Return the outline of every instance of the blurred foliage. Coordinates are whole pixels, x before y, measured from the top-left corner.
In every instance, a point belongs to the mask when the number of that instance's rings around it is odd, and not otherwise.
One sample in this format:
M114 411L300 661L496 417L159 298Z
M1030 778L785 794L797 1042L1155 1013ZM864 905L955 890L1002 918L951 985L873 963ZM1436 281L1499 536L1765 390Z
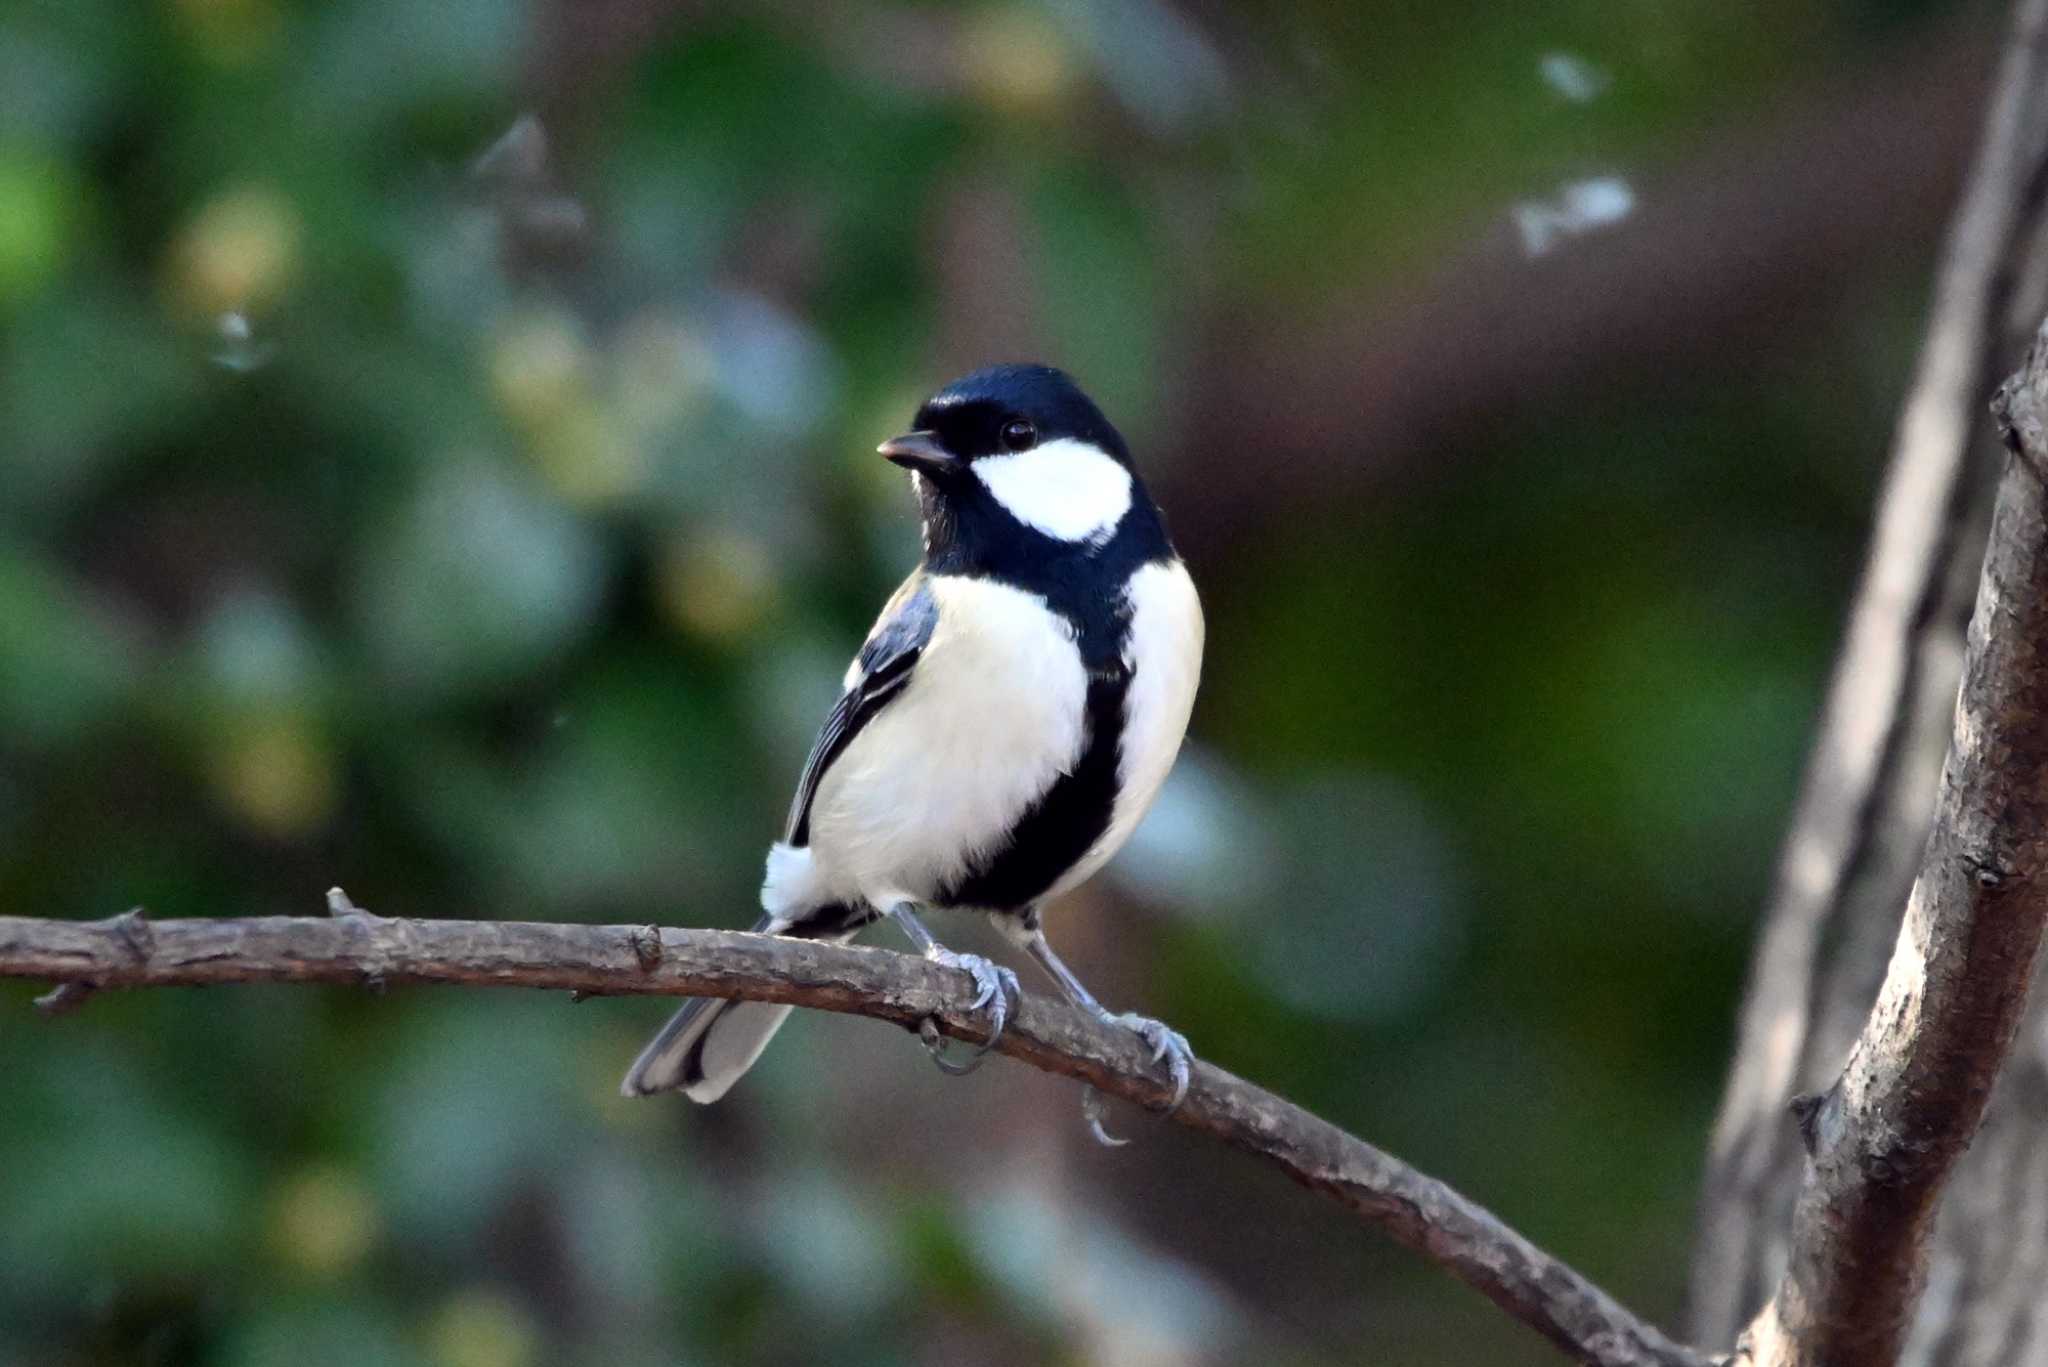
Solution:
M1167 5L1157 0L761 7L386 0L12 0L0 34L0 911L61 916L310 913L333 882L383 913L740 925L797 765L869 615L916 553L909 503L870 448L954 369L1028 351L1077 371L1187 510L1221 461L1178 403L1235 361L1224 319L1364 306L1481 240L1586 255L1694 156L1846 70L1881 73L1985 8L1893 0L1714 4ZM1917 238L1845 296L1800 300L1768 341L1730 335L1677 368L1617 348L1596 376L1393 454L1364 494L1293 499L1187 545L1211 610L1210 659L1191 752L1128 856L1051 918L1054 937L1105 998L1174 1020L1201 1051L1450 1178L1651 1315L1670 1320L1746 945L1861 542L1878 459L1912 348L1929 247ZM932 1076L910 1040L858 1021L804 1018L722 1107L618 1100L613 1083L660 1007L490 994L243 990L107 999L50 1026L0 998L0 1359L27 1364L1065 1363L1549 1361L1544 1347L1443 1278L1234 1158L1124 1116L1141 1144L1111 1155L1086 1146L1069 1088L999 1063L957 1084Z

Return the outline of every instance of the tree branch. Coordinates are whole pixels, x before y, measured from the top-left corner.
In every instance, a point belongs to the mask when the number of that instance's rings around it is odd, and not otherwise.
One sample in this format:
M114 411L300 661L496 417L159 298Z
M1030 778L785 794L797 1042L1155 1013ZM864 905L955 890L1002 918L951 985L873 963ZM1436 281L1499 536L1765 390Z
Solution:
M734 932L503 922L385 919L359 911L336 891L332 918L177 919L144 924L132 915L95 923L0 916L0 976L103 989L264 982L531 987L598 995L708 995L776 1002L869 1016L911 1027L932 1018L947 1035L979 1044L985 1037L965 973L883 950ZM1266 1160L1300 1183L1335 1200L1460 1278L1574 1358L1603 1367L1705 1367L1706 1359L1668 1340L1584 1278L1457 1192L1317 1117L1214 1066L1199 1062L1177 1121ZM1168 1083L1136 1036L1042 997L1026 996L998 1046L1001 1052L1043 1070L1080 1079L1140 1105L1160 1106L1168 1095Z
M2000 484L1934 823L1885 981L1843 1074L1811 1114L1812 1156L1795 1210L1789 1264L1775 1295L1750 1330L1749 1353L1761 1367L1858 1367L1896 1362L1915 1311L1936 1204L1950 1171L1974 1136L2021 1023L2048 915L2048 493L2048 328L2043 328L2022 371L2000 393L1998 409L2012 458Z
M1949 232L1913 385L1902 409L1867 561L1754 953L1739 1040L1710 1147L1690 1294L1689 1329L1698 1341L1727 1342L1780 1279L1804 1155L1786 1108L1797 1092L1822 1090L1835 1078L1876 994L1900 913L1920 867L1959 672L1963 628L1974 594L1997 475L1978 424L1997 379L2019 365L2032 327L2047 307L2039 219L2048 152L2042 133L2048 95L2041 45L2048 0L2019 0L1969 181Z

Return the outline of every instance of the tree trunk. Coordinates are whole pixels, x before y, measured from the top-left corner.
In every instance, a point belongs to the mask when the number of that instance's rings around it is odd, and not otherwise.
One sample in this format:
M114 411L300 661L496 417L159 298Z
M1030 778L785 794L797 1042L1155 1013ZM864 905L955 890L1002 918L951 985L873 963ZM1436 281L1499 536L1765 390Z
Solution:
M1707 1164L1687 1326L1695 1343L1732 1344L1784 1275L1795 1199L1809 1163L1794 1102L1833 1088L1881 985L1926 841L1954 711L1964 632L1983 556L2000 455L1986 408L1997 381L2016 368L2048 301L2048 227L2041 210L2048 173L2048 0L2022 0L1991 104L1977 163L1953 225L1913 391L1903 411L1864 576L1759 940L1736 1053ZM2048 1011L2040 991L1975 1144L1955 1172L1936 1230L1924 1293L1901 1361L1914 1364L2048 1364L2048 1323L2036 1324L2048 1273Z

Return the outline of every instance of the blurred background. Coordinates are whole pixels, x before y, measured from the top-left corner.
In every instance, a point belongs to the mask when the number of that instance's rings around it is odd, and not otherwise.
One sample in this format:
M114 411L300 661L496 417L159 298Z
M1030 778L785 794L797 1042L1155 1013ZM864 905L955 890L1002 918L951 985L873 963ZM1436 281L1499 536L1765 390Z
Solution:
M1858 559L1944 220L1972 144L2002 9L1936 0L1225 5L1132 0L742 6L669 0L10 1L0 8L0 912L63 916L316 914L331 883L378 913L742 926L804 751L875 608L917 555L908 492L872 450L943 380L992 359L1045 358L1076 373L1133 441L1208 601L1211 649L1192 741L1158 809L1115 868L1049 915L1054 943L1105 1001L1167 1017L1201 1052L1448 1179L1656 1320L1675 1325L1697 1180L1755 917ZM1120 1109L1123 1151L1086 1140L1073 1087L1006 1062L946 1080L901 1030L806 1012L720 1107L619 1099L616 1079L666 1005L467 991L222 990L106 996L51 1024L0 989L0 1361L29 1364L859 1364L1548 1363L1551 1350L1446 1277L1250 1161Z

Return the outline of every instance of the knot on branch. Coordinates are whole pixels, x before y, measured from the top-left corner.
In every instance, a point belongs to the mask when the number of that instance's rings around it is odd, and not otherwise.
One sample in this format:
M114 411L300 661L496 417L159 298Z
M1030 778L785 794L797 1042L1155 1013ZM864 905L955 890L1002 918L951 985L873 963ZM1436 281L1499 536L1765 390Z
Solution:
M155 937L140 906L99 922L137 965L146 965L155 952ZM57 1017L78 1009L100 989L100 983L87 979L75 979L57 984L52 990L33 999L33 1008L46 1019Z
M1966 854L1962 855L1962 862L1977 886L1987 891L2000 890L2017 872L2010 860L1993 851L1986 855Z
M1990 405L2004 447L2038 479L2048 481L2048 425L2044 420L2044 388L2048 388L2048 324L2043 327L2030 346L2022 368L1999 386Z
M142 908L138 906L109 919L107 924L138 965L147 963L155 951L155 938Z
M356 905L341 887L333 886L326 893L326 904L329 914L351 928L350 938L362 942L360 980L364 988L374 995L383 995L387 989L388 951L381 938L374 933L373 924L385 920Z
M1818 1128L1821 1112L1827 1100L1827 1093L1807 1093L1793 1096L1789 1104L1789 1109L1794 1116L1805 1152L1810 1157L1815 1156L1818 1146Z
M633 931L630 936L630 943L636 959L643 972L652 972L661 962L664 954L660 928L651 923Z
M369 917L370 913L356 905L341 887L335 886L327 891L325 900L327 909L330 915L338 918L355 917Z

